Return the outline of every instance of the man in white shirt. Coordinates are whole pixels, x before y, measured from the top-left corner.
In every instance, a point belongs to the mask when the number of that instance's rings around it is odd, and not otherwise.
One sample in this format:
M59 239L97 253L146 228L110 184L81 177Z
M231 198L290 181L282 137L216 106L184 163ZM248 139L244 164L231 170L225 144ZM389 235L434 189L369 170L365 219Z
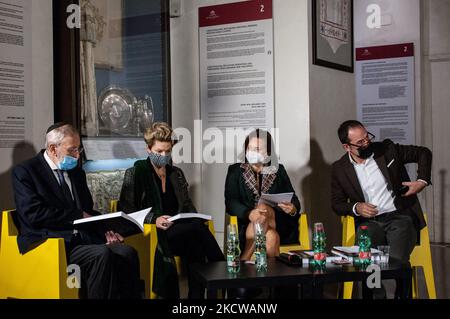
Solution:
M426 225L421 207L416 194L420 193L430 183L432 156L430 150L424 147L395 144L389 139L382 142L373 142L374 137L359 121L346 121L338 128L338 135L346 154L332 165L332 208L339 216L354 215L357 227L367 224L373 247L380 245L390 245L390 256L406 263L419 238L417 233ZM411 181L404 165L408 163L418 163L417 181Z
M429 149L424 147L395 144L389 139L382 142L373 142L375 137L358 121L346 121L338 128L338 135L346 154L332 165L331 194L331 202L334 212L341 216L354 215L357 229L363 225L367 225L373 248L379 245L390 245L390 256L404 263L409 262L409 258L418 240L419 231L426 225L422 210L416 194L420 193L430 183L432 155ZM418 163L417 181L411 181L404 165L409 163ZM376 295L385 297L385 288L375 291Z

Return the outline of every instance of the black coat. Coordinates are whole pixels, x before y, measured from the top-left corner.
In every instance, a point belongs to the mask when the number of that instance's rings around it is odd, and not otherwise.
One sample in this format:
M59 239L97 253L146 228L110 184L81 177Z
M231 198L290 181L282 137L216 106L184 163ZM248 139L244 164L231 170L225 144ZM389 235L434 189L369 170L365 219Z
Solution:
M64 238L66 244L70 242L73 232L73 221L83 217L83 211L91 215L99 215L93 208L93 200L87 185L85 172L78 167L68 172L72 186L72 190L76 205L67 205L57 179L45 159L43 150L33 158L15 166L12 172L12 181L14 192L17 215L15 222L19 229L18 243L20 252L24 253L33 248L37 244L48 238Z
M432 154L430 150L424 147L395 144L390 140L384 140L386 141L374 143L374 158L387 182L387 186L388 190L393 191L395 195L394 203L397 209L411 216L417 229L421 229L426 226L422 210L417 196L403 197L398 193L403 183L410 181L407 171L404 165L410 163L418 163L417 179L422 179L431 185L431 174ZM332 183L331 187L332 195L332 207L336 214L343 216L348 215L354 215L352 210L354 205L358 202L365 202L364 195L355 170L352 163L350 162L349 155L345 154L341 159L332 164ZM359 224L363 219L363 217L356 217L356 223Z

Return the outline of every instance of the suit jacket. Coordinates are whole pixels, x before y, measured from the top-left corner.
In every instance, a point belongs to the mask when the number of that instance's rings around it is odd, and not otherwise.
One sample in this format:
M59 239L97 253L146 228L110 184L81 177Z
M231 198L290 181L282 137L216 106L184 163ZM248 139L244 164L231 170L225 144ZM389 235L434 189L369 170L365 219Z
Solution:
M35 157L16 166L12 172L12 181L14 192L17 215L16 224L19 229L18 244L20 252L23 254L48 238L64 238L66 245L70 243L73 233L73 221L83 217L83 211L92 215L100 214L93 209L93 200L87 185L85 172L79 167L68 171L72 186L72 191L75 201L75 205L67 205L57 179L43 156L45 150L41 150Z
M411 181L404 165L410 163L418 163L417 178L425 181L431 185L431 174L432 154L430 150L424 147L395 144L390 140L385 140L382 142L377 142L373 144L374 148L374 158L387 182L387 189L395 193L394 204L398 210L411 216L416 227L419 230L426 226L422 210L417 196L403 197L398 193L403 182ZM340 216L350 215L354 216L353 211L353 206L358 202L365 202L363 192L353 165L350 161L348 154L346 154L332 165L332 208ZM365 218L356 216L356 224L360 224Z

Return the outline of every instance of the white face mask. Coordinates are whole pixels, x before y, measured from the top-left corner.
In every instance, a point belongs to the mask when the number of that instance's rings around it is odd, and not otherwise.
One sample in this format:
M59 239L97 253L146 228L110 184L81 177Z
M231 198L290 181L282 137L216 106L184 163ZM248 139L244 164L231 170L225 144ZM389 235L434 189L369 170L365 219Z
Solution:
M268 157L263 155L258 152L254 151L247 151L246 156L246 158L249 164L265 164L267 161Z

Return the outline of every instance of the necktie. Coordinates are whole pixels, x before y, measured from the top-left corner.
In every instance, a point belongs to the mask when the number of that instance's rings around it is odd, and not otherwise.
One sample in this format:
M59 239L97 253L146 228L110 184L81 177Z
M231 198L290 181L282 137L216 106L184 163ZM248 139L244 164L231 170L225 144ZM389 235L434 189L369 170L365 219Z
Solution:
M63 171L58 169L59 170L56 170L60 184L61 189L63 194L66 201L72 205L74 203L73 200L69 187L66 182L64 177L64 173Z

